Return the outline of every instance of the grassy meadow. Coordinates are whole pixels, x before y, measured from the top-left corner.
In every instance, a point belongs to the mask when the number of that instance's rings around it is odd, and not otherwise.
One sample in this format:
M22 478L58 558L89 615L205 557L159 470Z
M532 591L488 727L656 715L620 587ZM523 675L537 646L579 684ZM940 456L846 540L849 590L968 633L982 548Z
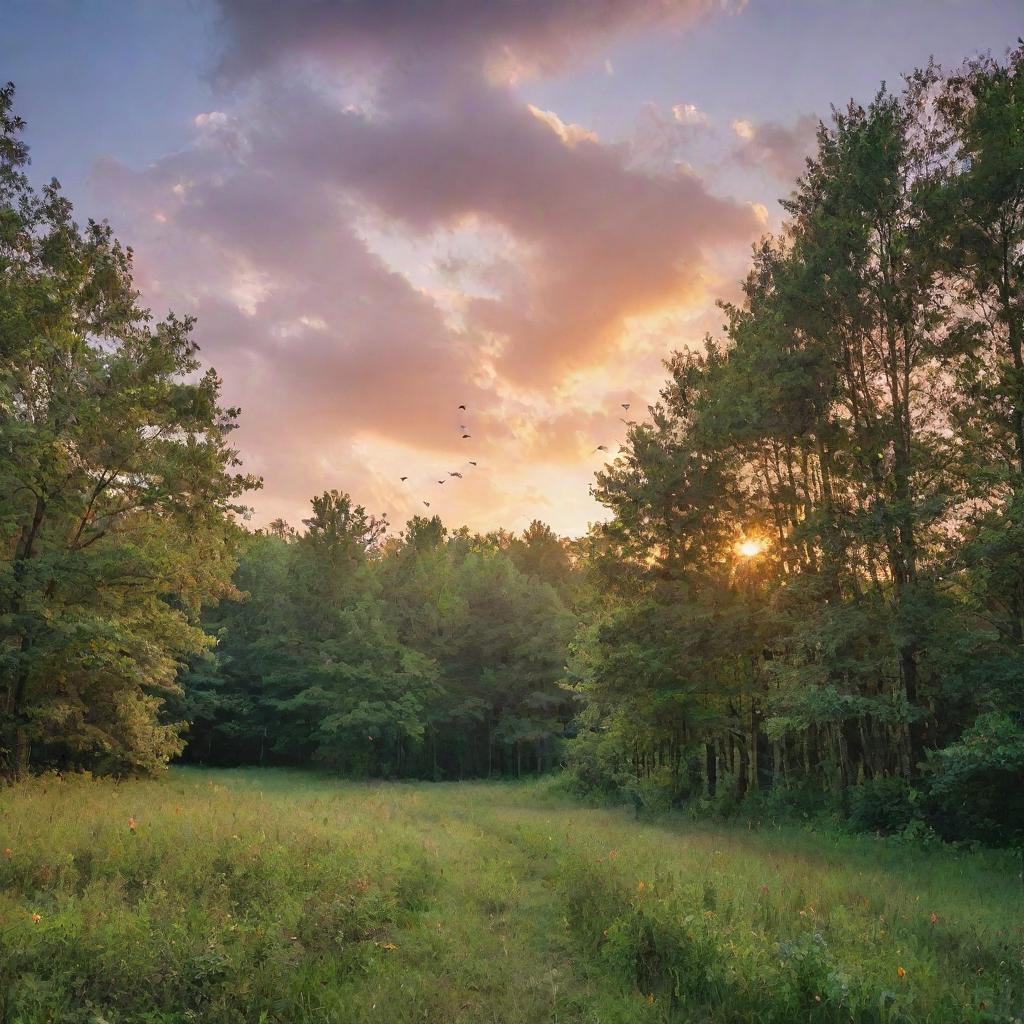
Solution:
M157 781L116 782L49 776L0 790L0 1020L5 1024L156 1022L602 1022L1007 1022L1024 1018L1024 892L1020 859L1013 854L923 850L886 841L807 832L704 826L678 817L636 822L631 812L580 806L541 783L362 784L282 771L205 771L179 768Z

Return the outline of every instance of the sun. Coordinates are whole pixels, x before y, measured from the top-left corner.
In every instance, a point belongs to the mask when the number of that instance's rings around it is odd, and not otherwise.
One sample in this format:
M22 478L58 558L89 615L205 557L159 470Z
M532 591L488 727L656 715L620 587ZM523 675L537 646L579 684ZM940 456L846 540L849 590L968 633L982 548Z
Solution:
M748 538L736 543L735 549L738 554L745 558L752 558L762 553L765 548L765 544L761 541L753 538Z

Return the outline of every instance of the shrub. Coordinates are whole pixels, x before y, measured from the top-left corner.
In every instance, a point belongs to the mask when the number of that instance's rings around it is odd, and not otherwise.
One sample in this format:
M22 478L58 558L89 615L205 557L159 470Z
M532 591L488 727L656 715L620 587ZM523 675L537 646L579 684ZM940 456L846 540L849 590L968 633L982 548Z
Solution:
M613 732L584 732L566 743L566 775L570 791L581 796L615 797L624 795L633 777L628 770L629 757L621 737Z
M980 716L956 743L933 753L926 766L931 817L942 838L958 840L974 839L991 844L1008 844L1024 840L1024 724L1004 714L991 713Z
M902 832L918 816L917 799L919 795L904 778L892 776L879 776L865 781L850 791L849 800L849 824L855 829L861 831L874 831L890 834Z

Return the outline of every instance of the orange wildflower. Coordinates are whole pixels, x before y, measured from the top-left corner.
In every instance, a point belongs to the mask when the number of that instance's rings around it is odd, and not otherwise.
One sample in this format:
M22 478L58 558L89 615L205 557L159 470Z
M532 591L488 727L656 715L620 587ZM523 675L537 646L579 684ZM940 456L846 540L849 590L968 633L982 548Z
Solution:
M4 856L9 860L12 856L13 851L10 847L4 848Z
M31 917L32 923L39 923L41 920L41 915L38 913L32 913Z
M128 819L128 827L130 831L135 832L136 830L136 821L132 815Z
M902 966L897 966L897 974L899 978L904 978L906 975L906 969Z
M389 942L381 944L381 948L385 950L392 951L398 948L394 943Z
M939 916L934 911L930 915L930 923L933 925L937 924L939 920Z
M643 880L640 880L638 883L637 889L639 893L643 893L645 889L645 884Z

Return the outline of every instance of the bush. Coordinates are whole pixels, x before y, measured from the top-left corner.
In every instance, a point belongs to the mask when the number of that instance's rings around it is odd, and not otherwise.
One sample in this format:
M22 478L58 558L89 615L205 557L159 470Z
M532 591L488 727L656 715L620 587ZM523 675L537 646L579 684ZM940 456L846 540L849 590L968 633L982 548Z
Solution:
M943 838L951 840L978 840L988 844L1008 844L1024 841L1024 724L1004 714L991 713L980 716L957 743L932 753L927 764L927 774L930 815L937 830Z
M566 777L569 790L578 796L623 797L634 778L628 769L629 756L621 737L615 732L584 732L566 743Z
M918 815L917 800L919 795L904 778L892 776L879 776L865 781L850 791L849 800L849 824L858 831L871 831L892 834L903 832Z

